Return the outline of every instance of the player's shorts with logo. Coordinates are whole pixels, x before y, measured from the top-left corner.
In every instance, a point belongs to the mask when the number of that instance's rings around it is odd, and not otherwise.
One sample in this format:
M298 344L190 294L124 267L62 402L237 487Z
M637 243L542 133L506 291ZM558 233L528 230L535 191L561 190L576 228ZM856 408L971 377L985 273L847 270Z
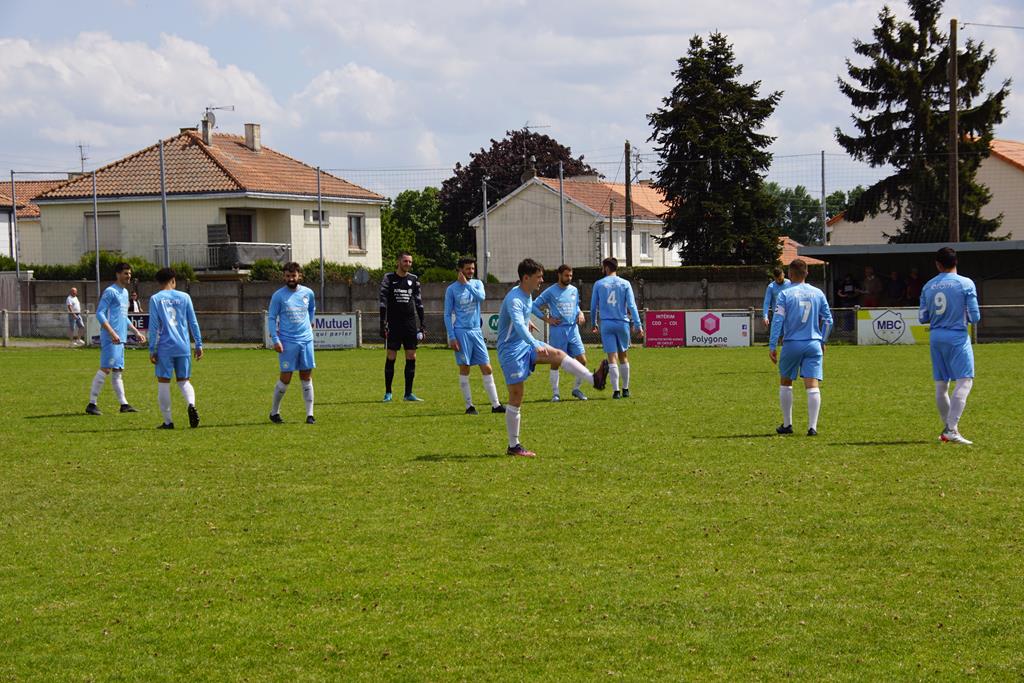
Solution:
M974 365L973 349L969 337L965 331L932 328L930 332L930 348L933 370L933 377L935 381L950 381L963 378L973 378L975 374Z
M821 381L823 377L823 355L821 342L817 340L785 340L782 345L778 364L780 376L795 380L799 376L805 379L815 379Z
M455 353L455 363L461 366L486 365L490 363L489 355L481 329L464 329L454 328L454 337L458 342L460 350Z
M584 354L585 350L579 331L578 325L560 325L549 327L549 345L565 352L570 356L574 358Z
M535 346L524 343L505 347L499 351L499 362L507 385L517 384L525 381L535 368L537 357L537 350Z
M394 327L389 326L386 342L386 349L396 351L403 347L407 350L416 350L418 346L417 331L415 328L405 327L400 326Z
M600 324L600 332L604 353L610 353L624 351L628 350L630 346L630 327L628 322L622 321L602 321Z
M101 350L100 367L111 369L124 369L125 347L123 343L119 344L115 344L105 339L101 338Z
M312 340L301 342L288 341L282 339L281 343L283 347L283 351L279 354L279 364L281 372L289 372L311 370L315 368L314 349L314 345Z
M159 378L163 378L167 379L171 377L173 372L174 377L179 380L188 379L191 375L191 359L189 355L179 356L168 356L158 354L155 369L155 376Z

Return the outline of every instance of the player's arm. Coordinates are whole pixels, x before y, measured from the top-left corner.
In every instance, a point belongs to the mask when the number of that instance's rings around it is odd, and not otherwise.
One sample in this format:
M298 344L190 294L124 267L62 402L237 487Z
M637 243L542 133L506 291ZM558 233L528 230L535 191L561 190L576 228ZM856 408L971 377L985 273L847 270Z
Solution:
M454 307L455 309L454 300L455 296L454 289L454 285L447 287L445 293L444 302L443 317L448 341L450 345L455 339L453 319Z
M421 286L418 278L413 280L413 286L412 288L414 304L419 322L419 330L425 330L425 312L422 300L421 291Z
M976 323L980 321L981 314L975 285L971 284L965 287L964 293L967 318L970 323Z
M483 302L486 297L486 293L484 283L480 280L474 279L468 281L471 295L479 302Z
M128 320L128 328L133 331L140 343L146 343L147 339L146 335L142 332L132 323L130 317Z
M280 298L275 294L272 298L268 311L267 320L268 330L270 334L272 347L280 352L281 348L281 344L279 336Z
M524 302L520 299L516 299L510 308L510 320L512 328L517 336L522 340L536 347L544 346L530 333L528 323L529 312Z
M922 324L926 324L930 323L930 308L927 293L927 289L923 289L920 296L918 316L919 322Z
M381 336L385 338L387 331L387 314L391 291L391 281L389 274L385 274L382 279L379 294L379 310L380 332Z
M203 354L203 345L197 317L190 297L187 302L187 309L188 323L195 345L195 350L194 354L197 361Z
M316 308L315 293L310 290L309 300L308 305L308 313L309 319L311 326L315 316Z
M763 301L762 312L762 316L763 320L767 321L769 317L774 281L766 287L766 289Z
M770 354L774 355L778 344L779 339L782 333L785 319L785 304L784 291L776 298L776 307L774 316L771 321L769 347Z
M117 344L123 341L109 323L109 311L111 306L118 302L110 289L103 293L97 307L95 315L97 321L108 333L113 343Z
M822 346L826 345L833 327L833 317L826 298L823 293L820 297L820 310L819 317L821 326Z
M599 309L599 287L596 282L592 290L591 305L590 303L591 319L592 325L595 331L597 330L599 322L598 307Z
M634 328L642 332L642 324L632 288L632 286L627 284L626 291L626 301L629 313L633 322Z
M162 316L162 306L154 306L150 313L150 334L148 346L151 359L155 364L157 356L157 343L163 329L164 323Z

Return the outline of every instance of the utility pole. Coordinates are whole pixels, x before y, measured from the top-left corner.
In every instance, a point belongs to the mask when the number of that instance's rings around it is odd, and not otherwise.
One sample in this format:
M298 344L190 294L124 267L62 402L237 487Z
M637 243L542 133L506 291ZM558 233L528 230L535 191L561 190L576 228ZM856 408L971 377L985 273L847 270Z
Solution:
M566 264L564 228L564 176L563 162L559 160L559 217L560 239L560 256L562 264Z
M483 241L482 266L482 281L486 284L489 272L488 231L488 217L487 194L487 178L482 178L483 208Z
M949 190L949 240L954 243L960 242L958 183L958 72L957 35L957 19L950 19L949 54L949 77L950 93L949 116L949 155L948 160Z
M633 263L632 254L633 217L632 213L631 185L632 178L631 171L631 146L628 140L625 143L625 177L626 181L625 186L625 259L627 267L632 267Z
M608 226L609 228L609 249L608 256L614 258L614 233L613 222L614 200L609 200Z
M820 244L825 245L827 242L827 218L826 195L825 168L825 151L821 150L821 209L820 213L821 233L821 240Z

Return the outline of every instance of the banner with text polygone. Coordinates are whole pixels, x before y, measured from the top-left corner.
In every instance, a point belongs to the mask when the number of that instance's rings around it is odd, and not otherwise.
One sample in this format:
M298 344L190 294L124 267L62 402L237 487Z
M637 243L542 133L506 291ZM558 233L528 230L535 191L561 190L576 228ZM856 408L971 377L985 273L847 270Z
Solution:
M880 309L861 309L857 311L857 345L906 344L929 343L929 325L918 323L918 308L906 308Z
M355 314L316 314L312 321L315 349L350 349L358 347L357 321ZM267 349L272 346L271 338L265 320L264 327L264 342Z
M714 311L698 311L696 312L687 312L685 318L686 346L709 347L742 347L751 345L750 313L741 311L724 312Z

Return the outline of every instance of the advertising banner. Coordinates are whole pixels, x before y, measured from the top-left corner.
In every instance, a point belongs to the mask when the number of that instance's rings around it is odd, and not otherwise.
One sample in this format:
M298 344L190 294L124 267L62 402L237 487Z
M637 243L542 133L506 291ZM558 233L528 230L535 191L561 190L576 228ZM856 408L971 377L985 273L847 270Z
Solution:
M680 347L686 345L686 315L684 311L646 311L644 324L645 336L645 346L658 348L671 347Z
M86 320L86 330L90 345L98 346L100 343L100 325L94 314L84 315L83 316ZM149 314L145 313L131 313L127 315L130 322L140 331L148 335L148 328ZM125 341L126 346L133 346L138 345L138 339L129 329L127 337Z
M486 344L490 348L495 348L497 343L497 336L499 313L483 313L483 326L482 330ZM531 316L531 320L537 329L537 331L533 332L533 336L542 341L547 341L547 323L535 316Z
M316 314L312 321L315 349L350 349L357 348L359 344L357 324L357 316L353 314ZM264 321L264 344L268 349L272 346L270 334Z
M857 311L857 345L908 344L929 343L929 326L918 323L918 308L894 308L892 309L861 309Z
M685 313L686 346L713 347L735 347L752 346L752 337L750 326L751 318L749 312L735 311L731 312L699 311Z

